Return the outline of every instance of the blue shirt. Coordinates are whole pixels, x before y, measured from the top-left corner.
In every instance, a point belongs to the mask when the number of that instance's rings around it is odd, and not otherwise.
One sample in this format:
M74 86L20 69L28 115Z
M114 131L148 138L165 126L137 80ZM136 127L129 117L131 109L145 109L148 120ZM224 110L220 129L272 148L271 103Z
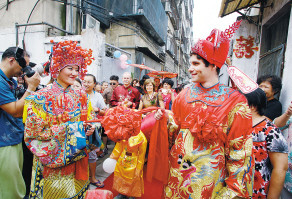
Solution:
M24 133L24 126L22 120L22 118L16 118L12 116L2 109L0 107L0 147L10 146L15 145L21 143ZM15 90L17 86L17 82L13 79L8 79L1 69L0 70L0 105L11 103L16 101L15 92Z

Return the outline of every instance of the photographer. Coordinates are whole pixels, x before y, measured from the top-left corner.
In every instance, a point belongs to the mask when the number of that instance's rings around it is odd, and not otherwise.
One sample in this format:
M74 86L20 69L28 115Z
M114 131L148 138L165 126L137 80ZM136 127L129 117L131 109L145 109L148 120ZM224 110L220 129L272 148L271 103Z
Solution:
M24 105L24 99L33 92L34 92L40 81L40 77L38 73L36 73L31 77L24 76L24 79L27 85L27 89L21 99L17 100L15 94L15 90L17 86L16 81L11 77L17 77L21 75L23 70L29 62L29 56L23 49L15 47L10 47L3 53L0 65L0 125L2 129L0 132L0 160L1 158L0 167L0 198L14 198L16 199L25 197L25 184L22 177L22 170L23 158L22 145L21 143L23 138L24 126L22 122L22 117Z
M17 77L17 82L18 84L16 90L16 97L17 99L21 99L24 94L25 93L27 89L27 85L24 80L24 78L25 74L26 76L31 77L36 72L38 72L40 76L41 75L44 73L44 69L42 65L38 65L32 62L29 62L28 66L27 66L23 69L22 70L24 74L21 76ZM45 87L45 85L39 84L36 89L35 91L37 91Z

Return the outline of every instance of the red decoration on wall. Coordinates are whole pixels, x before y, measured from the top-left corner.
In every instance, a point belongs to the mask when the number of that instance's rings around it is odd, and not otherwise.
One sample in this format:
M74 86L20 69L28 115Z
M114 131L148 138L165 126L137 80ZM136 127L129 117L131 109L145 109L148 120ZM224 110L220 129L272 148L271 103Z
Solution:
M242 36L241 35L239 39L236 39L237 43L236 41L235 48L233 50L234 53L237 58L241 58L245 57L246 58L250 58L254 55L254 51L258 51L258 47L256 45L254 48L254 37L250 36L247 39Z

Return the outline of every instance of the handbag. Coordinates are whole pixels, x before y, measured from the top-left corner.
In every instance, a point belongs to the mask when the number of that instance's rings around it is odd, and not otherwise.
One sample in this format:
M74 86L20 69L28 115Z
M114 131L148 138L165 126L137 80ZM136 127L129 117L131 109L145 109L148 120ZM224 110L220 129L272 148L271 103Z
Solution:
M82 121L76 122L71 122L69 121L67 126L66 129L66 133L64 149L64 154L65 164L73 162L71 161L76 161L86 156L86 152L84 150L86 146L86 138L84 126Z
M95 125L95 129L94 133L90 136L88 136L89 145L89 149L92 150L96 148L97 147L104 148L102 147L103 143L101 137L102 132L102 128L101 124L96 122L97 123L92 123Z

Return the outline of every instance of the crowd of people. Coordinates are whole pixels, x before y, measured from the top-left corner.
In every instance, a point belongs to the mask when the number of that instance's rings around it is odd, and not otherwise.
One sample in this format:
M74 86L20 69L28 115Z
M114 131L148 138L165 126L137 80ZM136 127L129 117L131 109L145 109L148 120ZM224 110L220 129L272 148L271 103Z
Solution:
M118 75L112 75L109 80L98 83L94 75L88 74L86 69L93 59L91 50L84 49L72 41L62 41L53 45L49 65L49 73L54 80L43 88L37 89L40 83L40 75L36 72L30 77L21 71L29 64L30 56L26 51L17 47L8 48L3 54L0 66L0 124L2 128L0 135L0 198L86 198L90 183L99 189L105 186L96 176L97 159L102 158L109 152L107 145L109 138L116 143L110 158L117 161L114 171L113 189L120 193L115 199L142 197L144 190L144 174L147 180L157 179L163 186L163 198L280 198L292 198L292 150L291 127L292 103L282 115L282 105L276 98L282 86L280 77L272 75L266 75L258 78L258 88L250 92L246 93L219 83L219 73L227 58L230 41L218 30L214 30L206 40L199 40L191 50L189 72L192 78L192 85L180 85L174 89L174 81L168 77L162 80L144 75L141 80L132 79L131 73L125 72L120 83ZM17 87L24 89L21 97L16 95ZM288 129L288 139L283 136L283 129ZM147 174L143 173L143 167L147 167ZM13 77L20 77L17 82Z

